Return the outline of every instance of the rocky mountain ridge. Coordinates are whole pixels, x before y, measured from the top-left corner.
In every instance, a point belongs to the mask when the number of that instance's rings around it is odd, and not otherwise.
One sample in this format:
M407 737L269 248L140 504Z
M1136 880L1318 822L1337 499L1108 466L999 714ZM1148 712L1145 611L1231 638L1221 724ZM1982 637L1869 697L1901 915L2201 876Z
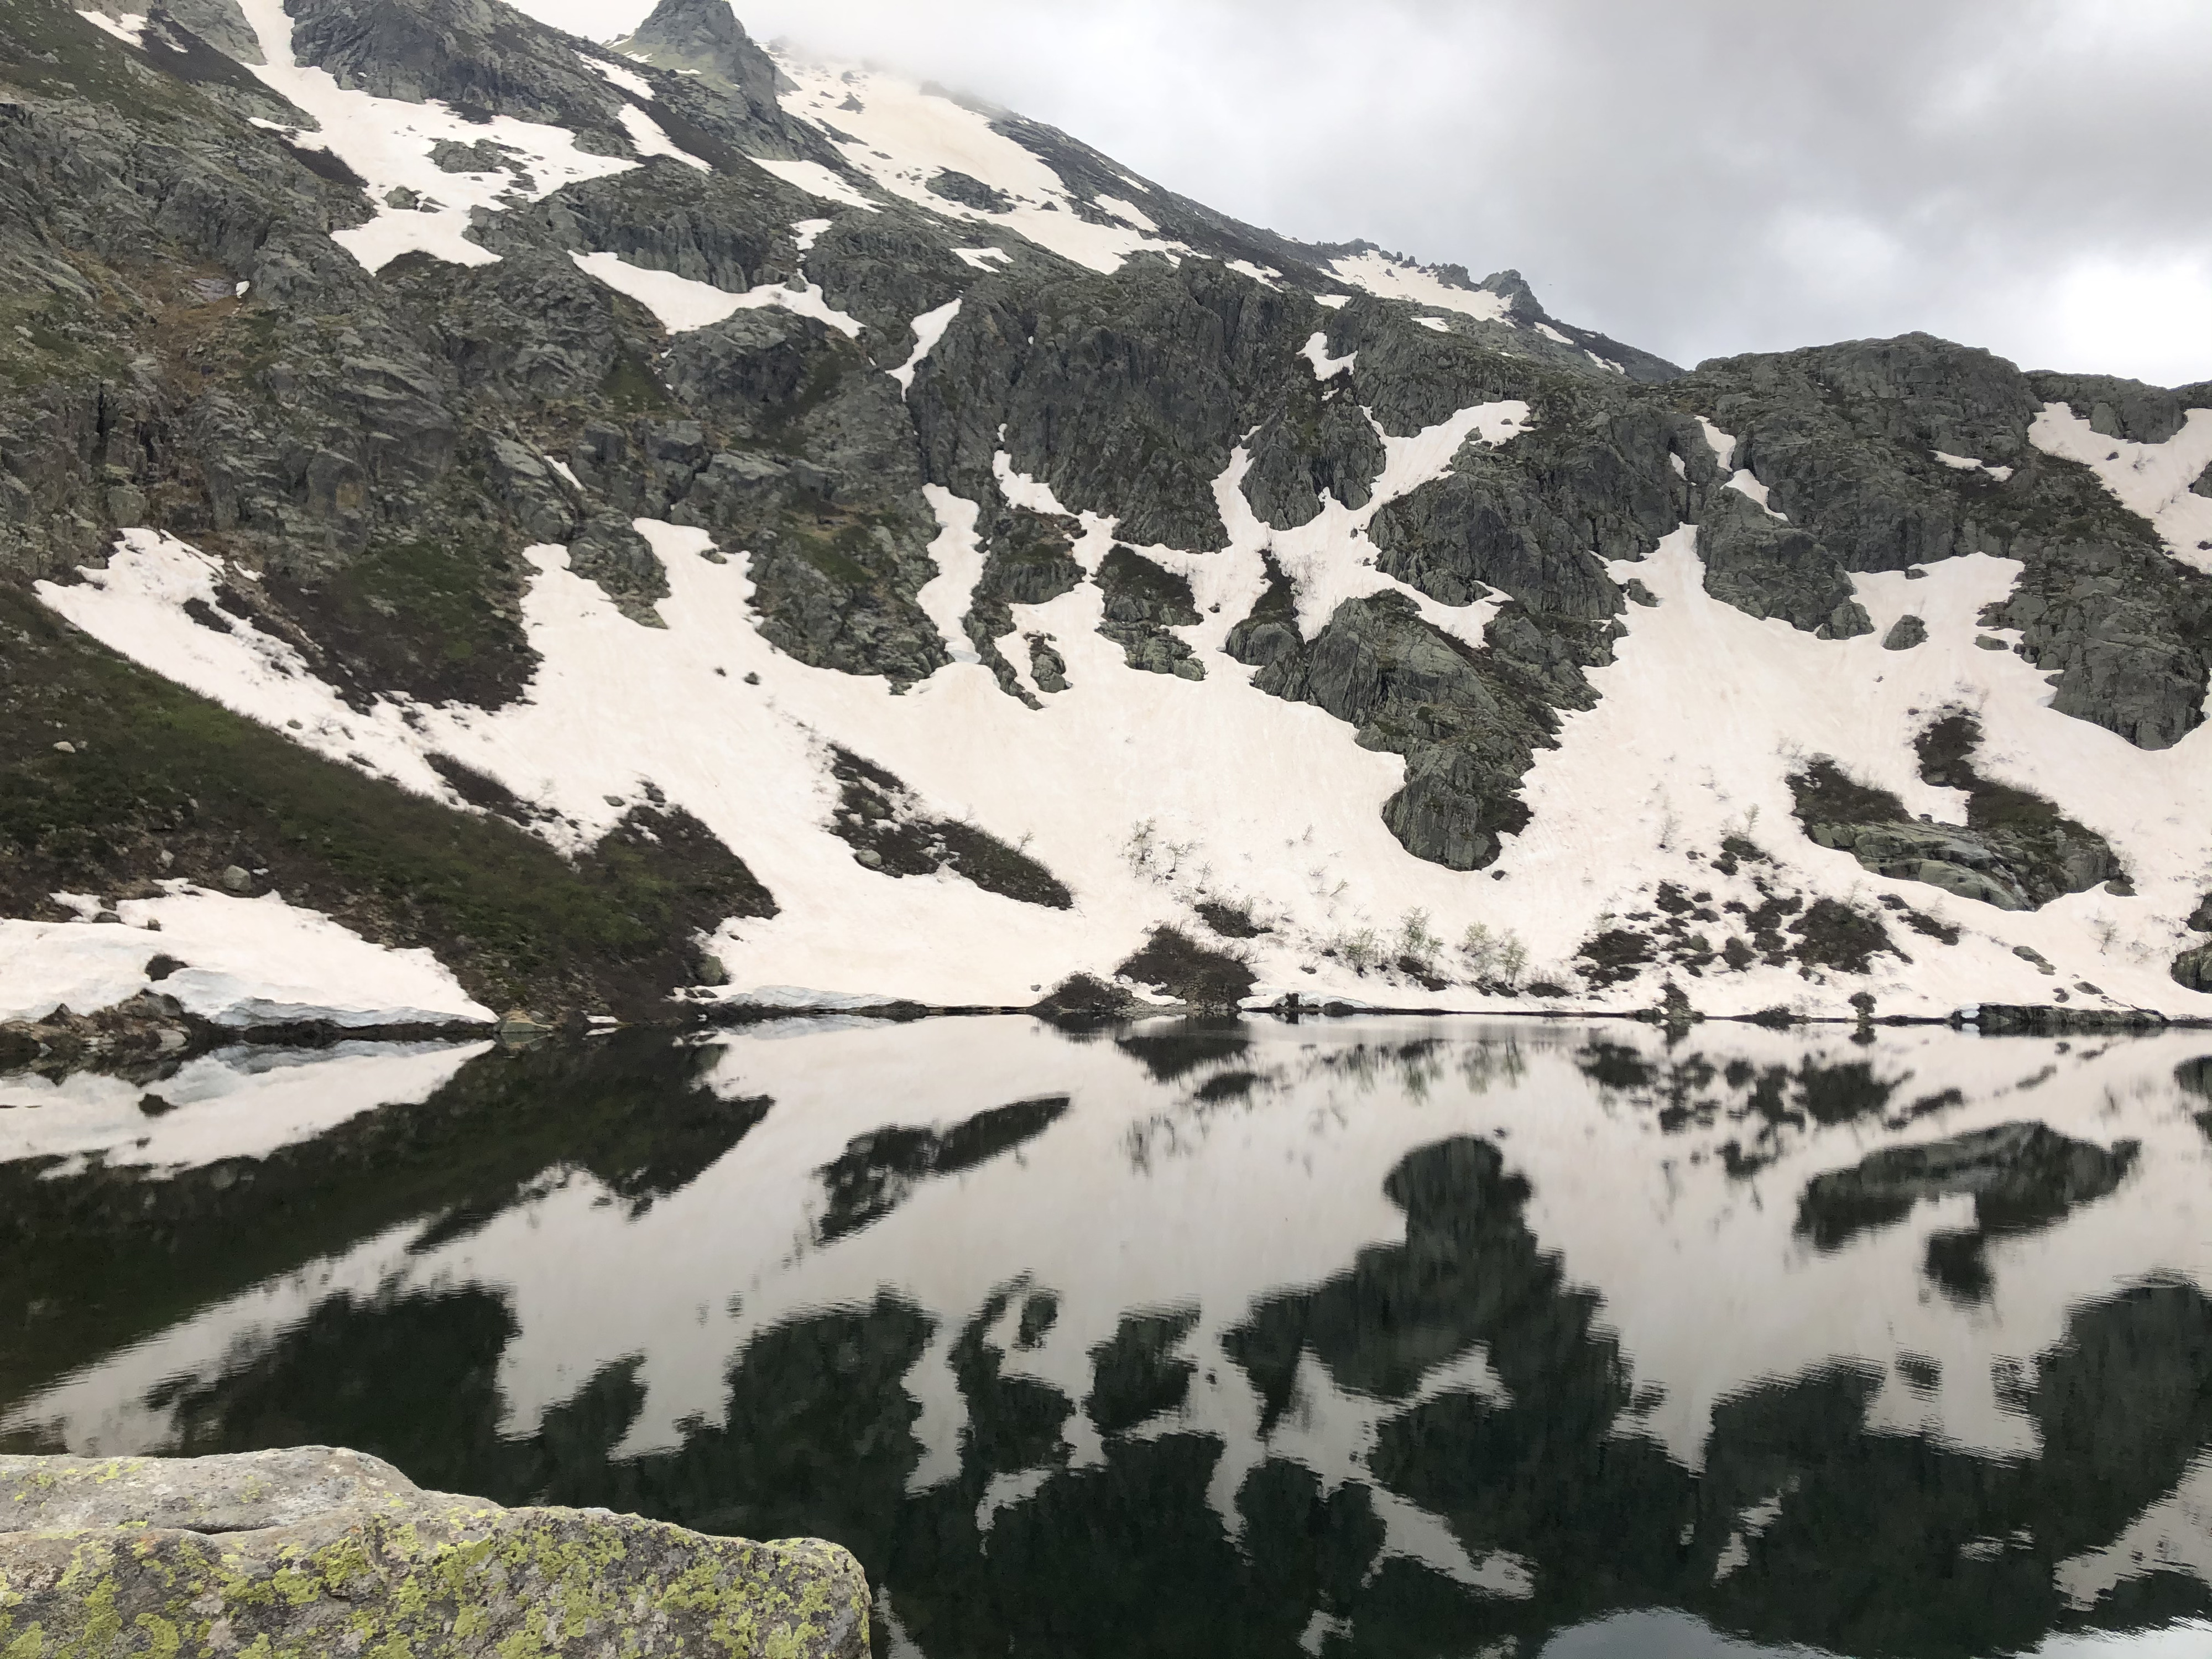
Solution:
M872 70L826 68L760 49L720 0L670 0L614 48L570 38L492 0L202 0L139 15L9 0L0 29L0 912L27 966L0 982L0 1018L148 994L146 922L198 939L181 1000L204 1018L254 1006L367 1024L313 948L273 977L261 935L275 915L429 956L447 1005L654 1016L686 1003L1025 1004L1073 980L1121 1006L1194 994L1407 1006L1599 1006L1937 1013L1979 1002L2212 1013L2206 697L2212 641L2212 391L2033 372L1923 335L1675 367L1545 313L1522 279L1285 240L1175 196L1049 128Z

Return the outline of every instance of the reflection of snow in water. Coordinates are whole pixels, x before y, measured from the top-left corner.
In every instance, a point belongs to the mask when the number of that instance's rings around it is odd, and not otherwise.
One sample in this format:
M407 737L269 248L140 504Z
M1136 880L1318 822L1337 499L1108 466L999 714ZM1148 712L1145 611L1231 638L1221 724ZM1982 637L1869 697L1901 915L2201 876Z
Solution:
M2173 1087L2174 1067L2212 1044L2185 1032L2129 1041L1980 1040L1937 1030L1881 1030L1875 1040L1705 1026L1671 1050L1650 1030L1425 1021L1250 1026L1236 1040L1180 1047L1173 1024L1075 1042L1030 1020L1009 1018L896 1026L843 1020L719 1042L710 1085L725 1097L774 1097L767 1118L695 1182L637 1214L582 1173L550 1182L471 1235L411 1255L412 1223L224 1301L59 1382L0 1419L0 1431L38 1426L84 1452L158 1445L172 1434L164 1379L213 1377L259 1351L330 1295L479 1285L506 1296L520 1328L500 1361L506 1432L524 1436L610 1362L640 1353L645 1403L618 1455L677 1447L687 1420L719 1419L732 1359L757 1332L825 1309L866 1305L885 1286L937 1322L905 1384L920 1407L915 1493L958 1474L969 1406L953 1372L955 1345L992 1294L1017 1282L1057 1297L1057 1317L1030 1347L1015 1340L1021 1289L987 1334L1004 1376L1047 1382L1073 1401L1065 1462L996 1475L976 1512L984 1529L1069 1472L1103 1465L1108 1445L1085 1411L1097 1360L1130 1310L1197 1310L1170 1352L1195 1368L1182 1401L1128 1431L1133 1439L1194 1431L1222 1443L1208 1498L1232 1539L1244 1529L1236 1496L1271 1456L1302 1463L1328 1492L1366 1484L1392 1555L1497 1597L1532 1595L1542 1565L1468 1547L1442 1518L1375 1482L1367 1468L1382 1425L1418 1401L1463 1394L1510 1403L1480 1343L1434 1356L1409 1398L1362 1393L1306 1350L1277 1419L1224 1342L1267 1293L1341 1274L1364 1248L1401 1244L1407 1227L1383 1182L1411 1150L1461 1134L1490 1139L1532 1187L1526 1224L1574 1284L1595 1291L1640 1395L1614 1434L1648 1437L1697 1467L1717 1404L1759 1380L1801 1376L1839 1355L1869 1359L1883 1373L1869 1424L2009 1456L2036 1455L2033 1423L2005 1401L2006 1376L2061 1340L2069 1308L2160 1270L2212 1284L2207 1141ZM1964 1307L1932 1291L1921 1268L1929 1236L1962 1221L1968 1200L1943 1200L1822 1253L1793 1231L1806 1181L1876 1151L2031 1116L2099 1146L2137 1138L2144 1148L2120 1194L1989 1249L1993 1295ZM1071 1108L1032 1138L953 1174L921 1174L883 1218L824 1245L823 1168L885 1121L949 1128L991 1107L1067 1096ZM2212 1577L2212 1477L2204 1462L2108 1547L2067 1562L2059 1587L2081 1604L2135 1571L2133 1552ZM1750 1099L1782 1067L1790 1073L1780 1128L1754 1149ZM1786 1491L1742 1512L1722 1576L1790 1500ZM1825 1127L1803 1102L1815 1086L1838 1099L1880 1107ZM1771 1161L1741 1178L1725 1168L1727 1142ZM1882 1121L1955 1089L1957 1098L1900 1128ZM1198 1093L1208 1077L1249 1073L1250 1087ZM1628 1650L1574 1645L1594 1625L1545 1650L1563 1656Z

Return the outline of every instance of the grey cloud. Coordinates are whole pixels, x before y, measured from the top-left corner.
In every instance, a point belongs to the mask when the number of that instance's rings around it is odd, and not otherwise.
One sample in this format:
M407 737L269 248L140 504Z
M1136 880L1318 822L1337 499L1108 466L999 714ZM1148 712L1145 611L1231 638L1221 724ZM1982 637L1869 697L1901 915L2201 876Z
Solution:
M1522 269L1553 311L1680 360L1924 328L2041 366L2130 374L2173 384L2212 373L2212 17L2200 0L1855 0L1848 7L1735 0L1090 0L1082 6L1001 0L739 0L747 27L837 57L869 58L969 90L1070 131L1166 186L1292 235L1328 241L1363 236L1425 259ZM527 0L538 15L605 39L646 9Z

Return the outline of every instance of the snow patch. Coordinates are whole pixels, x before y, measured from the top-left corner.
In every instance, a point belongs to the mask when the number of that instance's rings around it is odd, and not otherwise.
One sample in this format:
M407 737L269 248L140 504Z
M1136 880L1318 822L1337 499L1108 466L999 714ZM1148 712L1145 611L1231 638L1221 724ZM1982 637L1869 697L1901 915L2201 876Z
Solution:
M2144 444L2099 434L2064 402L2046 403L2029 427L2030 441L2043 453L2087 465L2121 504L2152 523L2172 556L2198 570L2212 574L2212 499L2194 494L2190 487L2212 466L2212 410L2191 409L2181 429L2161 444Z
M1508 321L1509 301L1489 290L1463 288L1443 281L1432 268L1393 258L1371 249L1354 256L1340 257L1332 261L1328 269L1340 279L1381 297L1406 300L1437 309L1453 310L1484 321Z
M613 64L596 57L580 52L576 57L584 66L599 75L620 89L641 100L651 101L655 96L653 89L642 76L630 70Z
M1737 469L1726 482L1726 487L1735 490L1754 502L1778 521L1787 522L1786 516L1772 507L1769 497L1769 487L1761 483L1749 469Z
M428 949L396 950L372 944L318 912L290 905L275 894L248 899L200 890L184 881L171 881L161 898L121 901L116 907L122 926L0 919L0 1019L40 1019L62 1005L80 1014L113 1006L150 989L176 999L188 1012L220 1025L238 1026L314 1020L347 1027L492 1021L494 1013L470 998ZM145 971L157 955L186 964L155 981Z
M2014 469L2009 466L1990 464L1974 458L1959 456L1938 450L1930 452L1938 462L1954 470L1966 471L1980 471L2001 483L2012 477Z
M788 85L780 99L787 113L821 130L846 161L884 191L944 218L1002 225L1057 254L1102 273L1110 273L1140 249L1173 256L1188 251L1183 245L1158 237L1155 222L1134 204L1109 196L1083 203L1045 160L995 129L989 117L893 74L874 70L817 64L772 50ZM953 201L927 187L945 171L964 174L1003 196L1010 205L997 212ZM1093 222L1099 213L1118 222Z
M880 211L880 204L868 198L851 182L817 161L753 156L747 158L758 167L790 185L818 198L872 212Z
M617 116L640 158L659 156L672 159L701 172L712 172L709 163L677 145L647 112L635 104L624 103L617 110Z
M631 169L637 161L583 152L566 129L500 116L469 121L436 100L417 104L343 88L326 70L298 65L293 52L293 23L281 0L239 0L243 14L258 38L265 62L243 67L318 123L313 140L287 131L291 141L326 149L364 179L376 216L366 224L332 231L331 239L374 271L404 252L421 251L449 263L474 265L495 262L497 256L466 236L475 210L495 212L545 197L565 185ZM465 145L485 142L510 149L528 185L514 173L451 173L436 167L430 155L441 139ZM411 191L425 204L418 208L395 208L386 198L400 188Z
M1352 370L1356 366L1358 353L1354 351L1341 357L1334 357L1328 355L1326 332L1316 331L1302 349L1303 354L1312 366L1317 380L1326 381L1342 373Z
M79 9L77 15L95 27L134 48L143 49L143 33L149 21L147 15L126 13L114 18L96 10Z
M986 557L977 538L978 503L954 495L939 485L924 485L924 493L939 520L941 530L928 550L939 573L916 592L915 603L936 625L955 662L974 664L981 660L962 624L971 605L974 587L981 574Z
M1731 470L1738 441L1732 435L1723 432L1709 418L1701 415L1696 417L1707 443L1719 465L1724 470Z
M887 372L899 383L902 395L909 392L919 366L933 352L959 311L962 302L958 298L915 318L912 325L916 343L903 364Z
M796 289L785 283L767 283L736 294L675 273L633 265L612 252L570 253L576 265L599 280L645 305L670 333L688 331L720 322L740 309L776 307L813 318L851 337L857 337L863 326L858 320L830 306L822 289L810 283Z

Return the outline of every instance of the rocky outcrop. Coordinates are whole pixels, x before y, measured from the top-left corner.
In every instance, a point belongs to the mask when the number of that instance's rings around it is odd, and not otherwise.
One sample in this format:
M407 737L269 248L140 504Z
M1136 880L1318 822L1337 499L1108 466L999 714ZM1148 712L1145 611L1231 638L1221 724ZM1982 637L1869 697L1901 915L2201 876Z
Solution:
M503 1509L478 1499L420 1491L389 1464L359 1453L318 1447L183 1460L0 1457L0 1632L12 1653L95 1652L115 1658L205 1652L439 1652L463 1659L526 1651L586 1659L651 1651L801 1659L860 1659L868 1650L869 1591L858 1565L842 1547L813 1540L754 1544L599 1510Z
M1194 680L1205 678L1205 669L1185 641L1166 630L1196 624L1200 621L1188 580L1122 546L1115 545L1102 561L1095 579L1104 596L1099 633L1123 647L1126 663L1132 668Z
M1966 823L1961 826L1913 818L1895 795L1857 783L1822 757L1790 777L1796 816L1815 844L1850 852L1869 871L1895 879L1923 882L2004 910L2028 910L2102 883L2125 888L2125 873L2107 842L2038 795L1984 778L1970 759L1980 739L1978 726L1970 716L1954 714L1933 725L1917 741L1923 781L1967 792Z
M2108 728L2144 749L2165 749L2201 723L2209 678L2205 639L2212 629L2212 579L2172 559L2145 521L2121 507L2086 467L2043 454L2029 441L2028 427L2045 401L2067 401L2100 431L2153 443L2179 429L2186 408L2212 404L2199 388L2167 390L2097 377L2026 374L1990 353L1915 334L1786 353L1711 361L1667 389L1683 408L1705 415L1739 441L1733 465L1752 471L1777 510L1815 542L1824 567L1846 572L1895 571L1976 550L2019 559L2026 566L1998 623L2021 630L2021 654L2055 678L2054 708ZM1950 466L1938 454L1983 461L1982 468Z

